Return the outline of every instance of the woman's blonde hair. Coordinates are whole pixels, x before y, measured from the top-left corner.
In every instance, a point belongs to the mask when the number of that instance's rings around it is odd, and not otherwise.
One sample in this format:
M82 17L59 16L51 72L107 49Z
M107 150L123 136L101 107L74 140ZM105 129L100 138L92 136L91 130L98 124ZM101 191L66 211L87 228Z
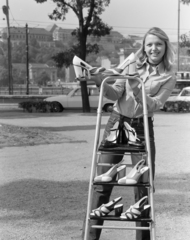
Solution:
M166 70L170 70L173 64L175 55L175 51L172 45L169 40L168 36L167 35L164 31L157 27L153 27L145 34L143 39L143 43L140 49L136 52L138 59L137 64L140 65L142 64L147 57L145 50L145 42L147 35L154 35L158 37L165 42L166 47L164 56L163 57L163 63Z

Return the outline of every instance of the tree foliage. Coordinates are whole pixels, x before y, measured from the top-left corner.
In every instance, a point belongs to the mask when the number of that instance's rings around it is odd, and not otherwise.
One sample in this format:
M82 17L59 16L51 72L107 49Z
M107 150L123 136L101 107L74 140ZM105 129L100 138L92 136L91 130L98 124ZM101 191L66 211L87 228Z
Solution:
M98 52L98 44L93 44L87 43L87 37L90 36L99 37L109 35L112 28L106 24L102 22L101 18L99 16L105 11L105 7L109 6L110 0L69 0L71 1L65 0L52 0L56 5L55 9L49 15L50 19L55 20L65 20L67 12L68 13L70 9L74 12L78 19L79 27L73 30L72 34L79 41L75 44L68 50L66 52L77 54L81 59L85 60L87 54L91 52ZM48 0L34 0L38 3L43 3ZM65 59L64 61L58 63L59 66L65 64ZM86 16L84 16L84 12L87 12ZM67 65L70 58L66 62Z
M184 4L187 4L187 6L190 2L190 0L182 0L180 1Z
M183 48L187 48L186 51L187 54L190 55L190 39L188 35L186 34L182 34L180 37L181 42L180 43L180 47ZM181 0L182 3L185 4L189 5L190 1L190 0Z
M109 34L112 28L105 23L101 20L100 15L104 12L106 7L109 6L110 0L51 0L56 4L55 8L49 16L53 20L65 20L67 14L71 9L74 13L78 19L79 26L72 33L73 37L74 35L78 41L78 42L71 47L71 48L64 52L58 54L53 57L59 67L63 66L63 65L67 66L72 64L72 60L74 55L78 55L81 59L85 60L88 52L97 52L98 48L97 44L91 44L93 43L87 45L87 37L90 36L101 37ZM83 109L84 112L89 112L90 110L89 102L86 83L84 80L81 84L82 95ZM48 0L34 0L38 3L43 3Z
M40 86L46 86L47 85L47 81L48 82L51 80L48 74L44 71L36 78L37 85L38 84Z
M9 82L8 71L6 68L0 68L0 86L2 87L3 86L7 86L8 87L9 86Z

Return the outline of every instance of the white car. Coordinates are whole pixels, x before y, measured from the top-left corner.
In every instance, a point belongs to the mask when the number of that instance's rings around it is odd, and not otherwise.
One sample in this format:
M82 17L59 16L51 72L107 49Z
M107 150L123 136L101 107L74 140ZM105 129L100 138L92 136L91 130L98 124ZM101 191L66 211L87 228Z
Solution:
M173 112L171 111L178 112L189 112L190 110L190 87L184 87L177 96L170 96L164 105L163 110L169 112Z
M50 102L54 103L54 110L58 112L62 112L65 109L81 109L82 107L82 96L81 89L82 88L78 87L74 89L73 89L66 95L61 95L45 98L44 101ZM96 109L98 108L99 98L99 90L97 87L93 86L92 86L87 87L87 88L89 99L90 106L92 109ZM104 97L103 98L102 111L108 112L112 111L112 106L113 108L114 101L108 99Z

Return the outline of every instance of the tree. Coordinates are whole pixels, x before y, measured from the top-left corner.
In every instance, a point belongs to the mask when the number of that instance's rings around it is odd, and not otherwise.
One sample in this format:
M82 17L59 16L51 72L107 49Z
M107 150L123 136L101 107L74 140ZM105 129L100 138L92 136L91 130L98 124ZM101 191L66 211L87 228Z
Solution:
M3 87L1 86L5 87L4 86L8 87L9 85L9 84L8 69L4 68L0 68L0 86Z
M87 43L87 36L94 36L99 37L104 36L109 34L112 28L107 25L108 24L103 23L99 16L105 11L105 7L109 6L110 0L51 0L57 5L53 11L49 16L51 20L65 20L67 12L68 13L70 9L74 12L78 19L79 27L75 29L72 33L73 37L74 35L78 41L77 43L67 50L63 52L59 53L52 58L56 61L58 67L62 67L63 65L68 66L72 64L72 60L75 54L81 58L81 59L85 60L87 54L92 52L97 53L98 51L98 46L96 43L94 44ZM83 112L90 112L90 109L87 89L87 85L84 80L81 84L82 98L83 108ZM43 3L48 0L34 0L38 3ZM87 14L84 17L84 11Z
M190 45L190 41L189 36L186 35L188 34L182 34L180 38L181 38L181 40L180 47L185 48L187 48L187 54L190 55L190 49L189 51ZM189 5L190 1L190 0L181 0L182 3L185 4Z
M44 71L36 78L36 83L40 86L46 86L47 85L47 81L48 82L51 80L48 74Z
M190 2L190 0L182 0L180 1L184 4L187 4L187 6Z
M13 67L13 76L14 84L25 84L26 82L26 69L19 69L19 68L17 69Z

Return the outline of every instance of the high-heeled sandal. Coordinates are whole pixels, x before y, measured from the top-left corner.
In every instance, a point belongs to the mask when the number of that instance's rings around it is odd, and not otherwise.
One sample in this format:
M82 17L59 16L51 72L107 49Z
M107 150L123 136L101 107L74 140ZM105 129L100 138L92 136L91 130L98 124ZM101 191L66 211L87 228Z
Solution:
M117 164L112 167L105 173L95 177L94 180L94 182L109 182L113 181L113 179L116 175L117 174L121 171L126 168L126 165L121 165L119 164L121 163Z
M136 70L136 62L135 58L136 58L134 53L131 53L126 59L115 68L111 69L108 69L103 72L103 75L110 76L128 76L139 77L139 75L137 71Z
M112 130L111 128L108 136L107 136L105 140L112 143L116 143L117 142L117 138L119 133L119 128L118 130L119 126L119 122L117 122L119 121L115 122L114 127L113 125Z
M91 76L92 75L97 75L97 74L105 71L105 68L103 67L93 67L78 57L76 56L74 56L73 61L74 70L75 70L76 79L81 78L85 78L87 76L90 80Z
M109 134L101 143L101 147L106 148L112 148L117 147L117 143L119 135L119 123L120 122L116 121L113 127L109 130Z
M144 148L144 145L137 136L135 129L130 126L127 122L122 123L124 124L124 129L126 136L126 137L128 140L128 144L132 146L140 148Z
M112 211L114 210L114 206L123 198L121 197L119 197L111 201L106 204L102 204L101 206L96 209L92 210L92 214L91 212L90 216L103 217L107 215Z
M141 218L143 212L151 207L149 206L151 205L146 204L148 200L148 198L149 197L145 196L132 206L130 206L130 208L125 212L121 214L120 219L127 220L133 220Z
M80 79L79 78L81 79L86 77L87 75L89 79L90 77L90 73L89 71L92 67L84 61L78 57L76 56L74 56L73 60L74 72L75 70L76 79Z
M127 175L127 176L124 177L118 180L118 184L126 184L130 185L137 184L139 179L149 168L150 167L143 165L145 164L145 160L143 159L140 161L139 161Z

